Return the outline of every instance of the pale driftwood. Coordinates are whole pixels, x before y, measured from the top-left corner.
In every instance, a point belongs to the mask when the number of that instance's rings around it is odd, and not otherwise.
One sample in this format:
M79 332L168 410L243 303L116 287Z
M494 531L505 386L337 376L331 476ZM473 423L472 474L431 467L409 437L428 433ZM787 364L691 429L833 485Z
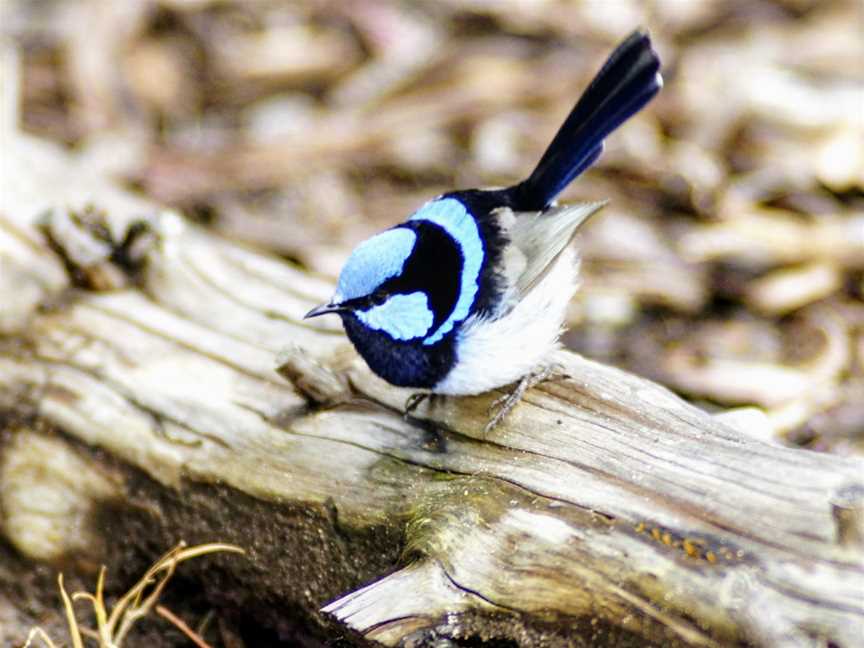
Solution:
M99 561L116 541L94 524L100 511L155 510L149 531L158 537L232 541L250 549L248 559L223 562L223 570L235 570L235 589L324 615L387 645L423 645L442 637L503 637L527 646L599 641L661 644L861 645L864 634L864 548L862 542L863 463L858 460L798 450L759 440L759 416L711 417L651 382L566 352L558 358L567 377L535 387L501 427L484 437L486 410L497 394L425 403L408 423L402 416L407 394L375 379L347 346L337 322L301 320L306 309L329 296L330 285L275 259L226 242L125 195L83 163L26 138L14 137L16 168L4 170L0 219L0 295L4 308L0 371L0 412L6 428L0 459L4 537L37 561L84 553ZM125 278L63 209L90 199L104 209L119 241L132 220L145 217L158 234L139 285L101 292L72 290L60 255L46 246L46 230L71 259L85 263L78 276L103 287L124 284ZM275 371L279 351L283 376Z

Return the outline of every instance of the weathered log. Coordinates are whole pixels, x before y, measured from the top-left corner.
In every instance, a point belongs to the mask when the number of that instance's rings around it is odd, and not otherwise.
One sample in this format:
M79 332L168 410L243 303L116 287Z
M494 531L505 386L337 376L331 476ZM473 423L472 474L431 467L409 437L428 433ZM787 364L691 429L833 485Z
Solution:
M329 297L331 285L278 260L220 239L123 192L84 162L16 134L5 154L17 162L0 174L0 296L3 306L0 370L2 532L7 541L35 561L53 561L71 554L111 560L111 535L143 527L156 538L230 541L249 549L248 559L220 562L236 590L255 591L255 600L302 609L313 618L330 618L384 645L419 645L440 637L506 637L526 646L597 642L645 644L861 645L864 634L864 462L795 449L758 439L758 416L713 417L649 381L563 351L558 358L564 375L533 388L499 428L484 436L488 406L501 393L426 402L407 421L402 413L408 392L383 384L355 357L336 322L301 320L308 307ZM138 243L126 234L139 220L155 235ZM130 544L151 547L151 538L131 537ZM90 199L102 212L80 212Z

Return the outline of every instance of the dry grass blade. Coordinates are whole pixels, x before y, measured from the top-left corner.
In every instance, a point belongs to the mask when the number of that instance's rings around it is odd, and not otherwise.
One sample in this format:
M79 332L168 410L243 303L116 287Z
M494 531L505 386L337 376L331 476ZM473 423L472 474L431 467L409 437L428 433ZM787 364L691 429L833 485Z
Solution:
M97 622L98 631L92 631L82 630L84 634L100 640L100 645L111 645L111 637L105 630L107 618L103 595L104 581L106 570L105 566L101 566L99 576L97 582L96 595L84 592L77 592L72 595L72 601L83 600L90 601L93 607Z
M121 618L120 626L116 633L116 640L118 643L122 642L136 621L146 616L153 607L176 569L176 562L169 562L160 580L158 580L150 593L140 602L140 595L149 584L149 581L144 583L135 603L128 611L124 611L120 618Z
M115 605L107 622L106 627L114 638L115 643L120 643L137 620L147 615L155 604L179 563L192 558L221 551L243 553L243 550L232 545L215 543L186 548L184 543L180 542L175 548L168 552L154 564L127 594ZM150 593L142 599L148 587L160 572L164 572Z
M84 648L82 633L97 640L100 648L119 648L136 621L146 616L153 609L167 584L174 573L178 564L186 560L217 552L244 553L242 549L233 545L218 543L203 544L187 548L184 542L180 543L157 560L138 581L135 585L122 596L113 607L109 616L104 600L105 566L100 569L95 593L76 592L70 597L65 590L62 573L58 575L58 584L63 602L73 648ZM92 604L97 626L96 631L79 627L72 603L77 600L86 600ZM209 648L207 644L181 620L165 609L157 607L157 612L175 625L200 647ZM30 632L23 648L29 648L35 638L39 637L51 648L57 647L41 628L35 626Z
M83 642L74 611L71 600L65 589L63 581L63 576L61 572L58 576L58 584L63 602L69 628L69 632L71 637L74 648L84 648Z
M156 605L155 609L157 614L161 616L177 627L182 632L194 643L200 648L211 648L209 644L197 633L193 630L181 619L175 615L163 605Z
M49 648L56 648L56 645L42 628L37 626L31 629L25 643L22 648L30 648L34 639L37 637L41 639Z

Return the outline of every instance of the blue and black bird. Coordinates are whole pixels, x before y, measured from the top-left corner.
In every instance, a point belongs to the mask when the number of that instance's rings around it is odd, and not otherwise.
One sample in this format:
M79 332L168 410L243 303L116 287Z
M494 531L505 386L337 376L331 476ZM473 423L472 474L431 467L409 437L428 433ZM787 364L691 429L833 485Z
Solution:
M443 194L422 206L408 220L361 243L351 254L340 275L332 301L308 312L306 318L337 312L353 345L375 373L396 386L416 388L423 394L467 395L480 393L519 381L519 385L489 425L493 425L514 405L524 390L544 375L544 361L557 344L568 303L576 288L578 262L570 243L580 225L606 203L557 206L554 198L601 156L604 138L648 103L662 87L660 63L647 34L637 31L624 40L607 60L562 125L529 178L508 188L459 190Z

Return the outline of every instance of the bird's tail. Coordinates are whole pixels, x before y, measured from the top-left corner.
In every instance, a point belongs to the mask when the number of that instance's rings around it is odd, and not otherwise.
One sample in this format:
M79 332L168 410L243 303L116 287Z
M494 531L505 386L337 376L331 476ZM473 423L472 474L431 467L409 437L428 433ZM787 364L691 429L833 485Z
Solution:
M649 102L662 87L659 58L652 48L649 35L637 30L617 47L595 77L562 125L529 178L512 188L513 203L518 211L533 211L545 209L569 183L596 161L602 152L604 138Z

